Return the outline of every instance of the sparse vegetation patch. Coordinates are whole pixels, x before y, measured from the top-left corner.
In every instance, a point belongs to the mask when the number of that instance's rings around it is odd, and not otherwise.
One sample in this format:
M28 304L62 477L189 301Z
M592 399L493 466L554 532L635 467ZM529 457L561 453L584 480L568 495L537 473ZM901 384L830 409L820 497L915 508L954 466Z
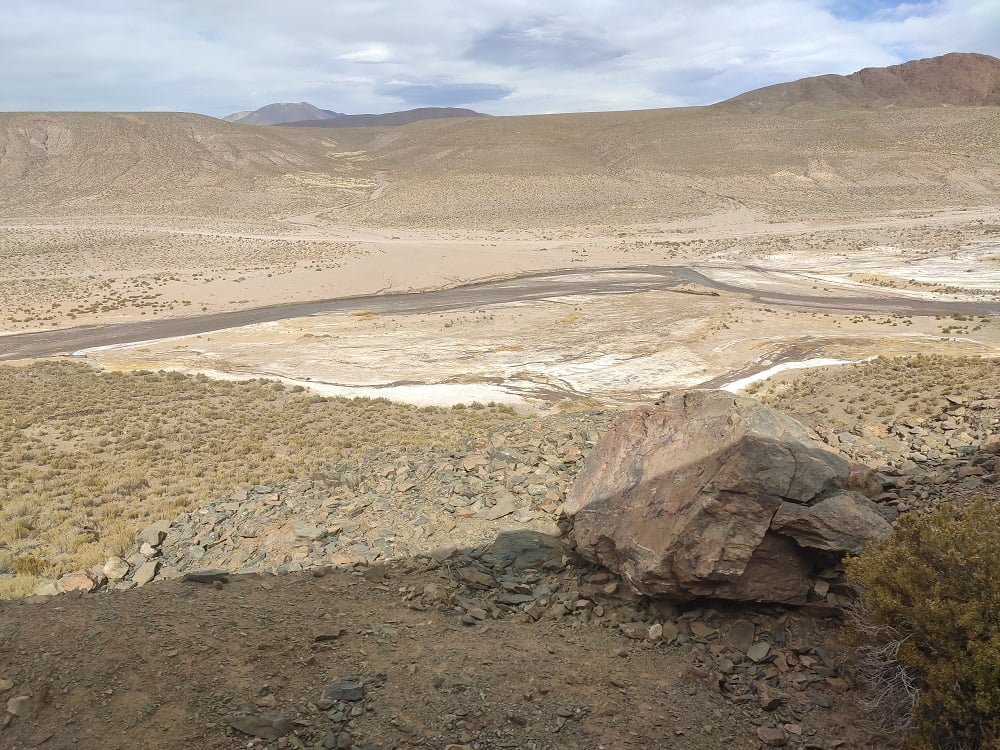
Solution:
M1000 361L990 358L918 354L913 356L880 357L871 361L838 367L833 371L823 368L752 384L746 391L768 405L792 411L806 421L822 421L831 427L860 430L877 423L891 426L904 419L923 419L940 413L949 396L969 392L991 394L1000 392Z
M100 373L77 362L47 361L24 367L0 367L0 598L30 594L37 576L54 576L93 565L130 547L140 526L207 502L236 486L312 475L331 462L383 447L456 446L468 435L479 434L511 415L506 406L458 410L414 407L378 399L323 398L270 381L224 382L172 372Z

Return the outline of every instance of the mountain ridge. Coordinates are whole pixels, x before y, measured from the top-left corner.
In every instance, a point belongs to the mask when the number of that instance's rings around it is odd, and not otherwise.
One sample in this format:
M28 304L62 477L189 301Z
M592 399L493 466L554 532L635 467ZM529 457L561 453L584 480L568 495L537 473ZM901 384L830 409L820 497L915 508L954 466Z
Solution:
M865 215L959 204L975 206L994 204L1000 178L996 163L1000 108L992 106L911 106L844 104L845 97L807 97L808 90L772 109L754 109L741 102L703 107L508 117L459 117L427 119L401 127L264 127L227 123L209 116L178 113L0 113L0 215L126 213L239 217L297 215L336 204L340 221L360 224L392 222L401 226L485 226L646 223L739 211L772 220ZM854 77L831 77L856 89L862 80L920 91L940 91L942 82L966 80L980 96L993 90L990 79L953 75L1000 67L995 57L958 55L888 70L866 69ZM390 189L375 189L390 174Z
M236 112L219 119L233 124L246 125L309 127L364 127L399 126L425 119L438 119L452 117L482 117L489 116L471 109L450 107L424 107L385 113L348 114L322 109L307 102L294 103L273 103L254 110Z
M380 114L341 115L334 118L282 123L283 127L320 127L327 128L400 126L423 120L474 117L480 118L489 116L471 109L444 107L425 107L416 109Z
M865 68L846 76L833 74L809 77L752 90L713 105L714 108L735 109L758 113L774 113L801 106L829 106L880 108L888 107L959 106L1000 106L1000 59L985 54L956 52L934 57L910 61L893 66Z
M981 53L951 52L940 56L918 59L884 67L867 67L848 75L826 74L771 85L749 91L708 106L720 109L734 109L752 112L780 112L794 107L819 106L861 107L866 108L942 106L1000 106L1000 59ZM365 127L398 126L425 119L490 116L470 109L447 107L424 107L379 114L345 114L319 108L307 102L294 104L274 103L255 110L232 113L220 119L237 124L304 127Z
M331 119L342 115L337 112L321 109L307 102L297 103L273 103L254 110L247 110L230 114L220 119L236 124L251 125L277 125L295 121L300 122Z

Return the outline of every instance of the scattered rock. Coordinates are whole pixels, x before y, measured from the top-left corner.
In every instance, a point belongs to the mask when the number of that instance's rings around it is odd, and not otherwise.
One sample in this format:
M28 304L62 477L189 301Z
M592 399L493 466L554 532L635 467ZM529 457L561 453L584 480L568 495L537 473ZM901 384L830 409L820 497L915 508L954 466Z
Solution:
M67 592L76 591L89 592L94 590L96 586L96 582L88 573L82 572L76 572L59 579L57 585L60 592Z
M551 416L527 429L517 419L484 438L469 439L478 448L464 453L438 448L366 452L361 463L354 459L337 461L310 480L290 479L277 484L242 487L197 509L151 525L137 535L136 550L122 557L132 568L123 578L110 580L109 588L120 590L205 569L261 573L288 573L337 566L363 568L390 560L429 559L442 563L461 553L453 538L462 538L464 546L481 546L496 537L496 544L484 556L490 565L559 569L565 554L556 523L561 501L585 454L611 417L602 411ZM536 537L511 537L523 523L531 523ZM160 564L150 579L142 563L156 559ZM456 535L456 517L468 519Z
M123 579L128 573L130 569L130 565L122 558L113 556L109 558L103 567L104 574L109 580L116 581Z
M761 742L770 747L785 747L788 743L788 736L784 729L780 727L758 727L757 731L757 735Z
M661 636L663 641L669 644L674 642L678 637L680 633L679 629L676 623L672 621L667 621L661 624L662 630Z
M276 740L289 734L292 729L292 720L283 714L275 712L268 712L263 714L234 717L229 719L230 726L245 734L271 740Z
M759 641L751 646L748 650L746 654L749 659L755 663L759 663L766 659L771 650L771 644L763 641Z
M649 633L649 627L646 623L640 622L624 622L619 624L619 630L627 637L637 640L645 640Z
M727 639L732 646L745 655L753 644L755 629L754 623L745 619L738 619L730 628L727 635Z
M771 688L766 683L762 683L757 689L758 701L762 710L769 712L773 712L786 703L788 699L787 695Z
M132 582L137 586L142 586L150 582L156 575L160 567L159 561L151 560L139 566L132 578Z
M811 691L806 695L812 703L817 706L828 709L832 708L834 704L833 699L827 694L816 691Z
M365 696L365 687L362 681L355 679L347 678L327 686L323 690L321 702L316 704L325 710L330 707L334 702L339 701L355 702L363 700Z
M504 493L497 501L495 505L480 512L474 517L489 520L497 520L512 513L517 509L515 497L509 493Z
M171 524L170 520L160 520L151 524L141 531L137 536L137 542L140 544L147 543L154 548L159 547L166 537Z
M702 621L695 621L690 624L691 633L695 638L706 639L718 633L716 628Z
M39 597L45 597L54 596L64 592L59 588L56 582L52 581L42 581L36 588L34 592L34 596Z
M327 532L324 528L300 522L295 522L292 526L293 531L297 538L313 541L318 541L327 536Z
M886 538L892 529L882 516L874 502L856 492L840 491L810 506L803 506L796 503L782 502L771 523L771 529L781 534L793 537L797 543L803 546L828 551L857 553L869 540Z
M31 697L26 695L21 695L10 698L7 702L6 707L7 713L22 718L28 715L31 711L32 701Z
M518 570L529 568L541 568L547 565L559 565L564 552L562 542L555 536L532 530L501 531L484 556L485 560L493 564Z

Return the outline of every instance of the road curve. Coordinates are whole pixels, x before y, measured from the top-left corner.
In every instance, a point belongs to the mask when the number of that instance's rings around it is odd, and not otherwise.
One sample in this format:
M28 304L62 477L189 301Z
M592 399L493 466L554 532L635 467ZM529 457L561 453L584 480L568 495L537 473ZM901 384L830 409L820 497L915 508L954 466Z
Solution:
M70 353L92 347L131 343L197 334L285 319L363 309L382 315L405 315L467 309L507 303L543 300L554 297L626 294L655 290L667 290L691 283L725 293L735 293L763 303L801 308L885 314L899 313L909 315L1000 315L1000 303L981 303L923 300L889 295L862 297L795 294L768 291L717 282L688 266L640 266L623 268L585 268L529 274L508 279L466 284L446 289L407 293L372 295L280 304L229 312L136 322L87 326L0 336L0 361L27 359Z

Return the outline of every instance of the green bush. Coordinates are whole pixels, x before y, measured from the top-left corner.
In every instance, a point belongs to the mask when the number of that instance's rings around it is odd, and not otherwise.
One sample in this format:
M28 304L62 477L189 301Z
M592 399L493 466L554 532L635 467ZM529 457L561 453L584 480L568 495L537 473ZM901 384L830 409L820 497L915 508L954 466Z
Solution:
M994 506L980 499L961 511L945 505L926 515L908 514L899 520L889 538L872 546L847 564L849 580L860 590L853 623L860 637L859 668L869 687L869 702L884 724L909 729L910 746L922 750L1000 748L1000 530Z

